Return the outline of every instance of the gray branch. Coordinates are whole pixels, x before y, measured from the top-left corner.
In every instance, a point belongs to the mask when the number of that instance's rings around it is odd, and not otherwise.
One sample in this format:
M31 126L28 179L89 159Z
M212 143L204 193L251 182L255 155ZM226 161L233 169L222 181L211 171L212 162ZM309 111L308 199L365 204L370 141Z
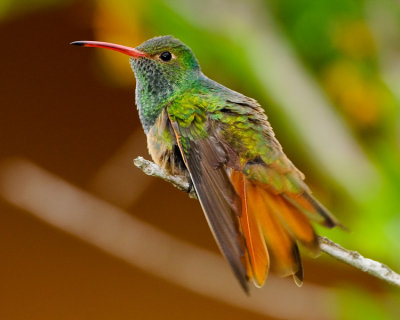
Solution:
M391 284L400 287L400 275L382 263L364 257L356 251L348 250L344 248L325 237L319 237L320 247L322 251L331 256L364 272L366 272ZM137 157L134 161L134 164L146 174L152 176L157 177L169 182L180 190L187 192L190 188L189 197L197 199L197 196L195 192L184 178L177 176L172 176L165 172L164 170L154 163L141 157Z

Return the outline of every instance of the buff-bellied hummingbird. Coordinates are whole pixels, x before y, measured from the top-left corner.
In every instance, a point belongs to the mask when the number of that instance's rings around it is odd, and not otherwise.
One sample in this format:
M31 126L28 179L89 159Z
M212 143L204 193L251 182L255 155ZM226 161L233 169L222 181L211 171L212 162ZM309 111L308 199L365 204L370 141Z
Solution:
M136 102L141 122L147 137L148 150L153 160L170 174L182 176L194 187L211 230L221 251L230 264L242 287L247 291L249 279L258 287L264 284L271 266L280 276L292 275L297 284L301 286L303 279L303 270L297 243L300 243L316 254L319 250L318 238L312 226L311 221L332 227L340 223L314 198L304 181L304 176L287 157L275 136L262 107L253 99L229 89L205 76L201 71L199 63L188 46L171 36L162 36L148 40L136 48L95 41L78 41L71 44L83 46L106 48L127 54L136 77Z

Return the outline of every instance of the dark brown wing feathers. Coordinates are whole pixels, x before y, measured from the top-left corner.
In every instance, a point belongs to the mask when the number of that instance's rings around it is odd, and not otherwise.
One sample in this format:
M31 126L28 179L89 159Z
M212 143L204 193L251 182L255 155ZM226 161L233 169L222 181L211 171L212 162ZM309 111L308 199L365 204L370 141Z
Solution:
M171 122L182 154L200 202L212 232L222 252L230 264L241 285L247 293L248 290L246 264L246 251L244 241L240 229L238 219L241 209L241 202L230 181L226 170L223 164L225 160L224 150L213 137L190 140L189 144L190 154L184 152L181 141L181 131L187 128L180 128L177 123Z

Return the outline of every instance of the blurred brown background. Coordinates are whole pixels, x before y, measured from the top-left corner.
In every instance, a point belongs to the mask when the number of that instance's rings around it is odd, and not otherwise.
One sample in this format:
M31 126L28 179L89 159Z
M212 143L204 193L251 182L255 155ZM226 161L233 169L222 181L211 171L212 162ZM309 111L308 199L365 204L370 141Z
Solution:
M324 256L315 260L305 259L305 286L298 290L290 279L271 279L263 289L253 291L250 297L245 296L230 274L229 266L218 256L218 270L226 273L231 287L222 287L216 296L206 294L208 287L200 294L193 288L174 279L174 272L170 277L158 276L157 266L149 270L111 249L102 249L102 241L93 243L93 237L102 236L102 231L84 238L91 225L87 223L80 236L69 230L70 224L55 228L51 220L29 209L30 202L49 207L49 212L58 207L57 184L70 186L78 194L84 193L77 203L92 201L92 196L112 204L124 211L127 217L137 218L172 236L177 241L219 254L198 203L164 182L144 175L131 161L139 155L149 158L134 103L134 78L126 58L69 46L69 42L76 40L104 40L135 46L150 37L163 33L158 26L151 25L147 5L137 1L137 11L130 7L130 16L124 20L122 12L128 9L127 2L87 1L39 1L37 5L26 1L14 6L6 1L0 27L1 48L0 107L0 152L2 160L0 174L2 194L0 205L0 319L210 319L356 319L397 318L399 293L378 280ZM323 169L310 167L304 150L296 151L296 141L282 133L290 124L273 108L272 122L287 152L307 175L318 196L322 198L352 230L358 230L352 223L351 211L358 206L350 199L347 206L336 200L352 198L336 194L346 193L337 181L330 177L317 176ZM214 69L211 60L209 66L204 68L209 76L259 99L263 103L277 104L272 93L264 99L258 94L257 80L248 80L253 89L241 85L241 78L234 75L249 67L247 63L228 74L224 82L223 71ZM43 191L42 198L26 199L24 195L39 193L41 177L50 174L54 182L54 193ZM85 217L85 210L75 211L74 196L59 205L66 215ZM201 58L223 49L213 45L218 39L211 39L210 44L196 40L196 47L203 47ZM356 249L363 239L361 231L341 236ZM356 136L367 139L380 128L366 129L364 121ZM364 248L366 252L389 263L399 259L388 260L371 245L371 250ZM174 268L177 274L186 273L195 280L199 275L184 268ZM165 9L159 0L152 4L165 14L173 15L172 9ZM153 233L134 242L145 248ZM399 205L393 202L389 208L395 208L399 219ZM181 40L190 39L187 31L182 31ZM150 248L149 257L155 254L157 246ZM166 261L180 256L177 251L169 257ZM301 305L295 299L303 299L308 302ZM109 225L104 215L98 219ZM32 184L34 192L23 186ZM176 26L186 30L182 21ZM141 16L136 21L131 15ZM271 304L280 303L275 309ZM261 307L254 309L252 303Z

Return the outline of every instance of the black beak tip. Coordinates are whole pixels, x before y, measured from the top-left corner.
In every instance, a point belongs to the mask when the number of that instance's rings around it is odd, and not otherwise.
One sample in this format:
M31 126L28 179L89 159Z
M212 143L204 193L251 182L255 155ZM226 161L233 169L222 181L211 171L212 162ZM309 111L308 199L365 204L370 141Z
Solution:
M84 41L73 41L75 42L71 42L70 45L83 46L85 45Z

